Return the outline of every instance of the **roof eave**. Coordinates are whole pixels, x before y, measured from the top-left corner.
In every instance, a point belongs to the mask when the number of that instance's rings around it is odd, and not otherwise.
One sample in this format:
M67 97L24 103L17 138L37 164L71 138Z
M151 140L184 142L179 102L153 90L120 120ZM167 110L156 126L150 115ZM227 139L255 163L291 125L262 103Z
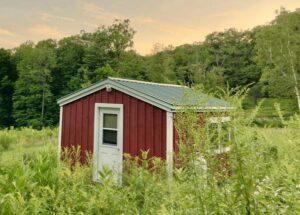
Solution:
M179 106L174 105L156 98L140 92L119 83L113 79L109 78L105 80L92 85L86 88L76 91L57 100L57 102L59 106L63 106L67 104L75 101L89 95L106 88L108 86L110 86L119 91L141 100L152 105L169 112L174 112L181 109L192 108L194 108L200 111L221 111L219 110L227 111L235 109L234 107L211 106L207 107L193 106L188 107L183 105Z
M106 80L100 82L92 85L88 87L81 89L69 94L58 99L57 102L60 106L62 106L78 99L91 94L99 90L102 86L106 86L108 84L109 80L110 79L106 79Z
M202 107L200 106L185 106L181 105L183 106L174 106L172 110L174 112L176 112L178 110L190 109L194 109L200 111L229 111L237 109L234 107L215 106Z
M167 111L171 111L173 107L174 106L170 104L154 98L145 94L142 93L120 84L117 82L111 79L107 79L99 83L86 88L75 92L59 99L58 98L57 103L61 106L63 106L67 104L72 102L89 95L105 88L108 86L110 86L119 91L134 97L148 103Z

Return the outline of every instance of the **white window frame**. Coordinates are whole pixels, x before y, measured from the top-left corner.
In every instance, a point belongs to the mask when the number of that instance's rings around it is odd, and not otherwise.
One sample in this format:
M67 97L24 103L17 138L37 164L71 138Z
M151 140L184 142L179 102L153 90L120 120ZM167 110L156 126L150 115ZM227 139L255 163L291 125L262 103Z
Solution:
M208 122L211 123L219 123L231 121L231 120L230 116L226 116L224 117L212 117L208 118Z
M117 146L103 145L104 146L109 148L110 147L119 147L119 151L122 157L121 162L121 167L123 164L123 131L124 127L123 122L123 104L119 104L101 103L95 103L94 118L94 134L93 155L93 180L95 181L99 181L98 176L98 171L99 145L99 138L102 142L102 137L98 136L100 135L100 122L102 121L103 124L103 120L100 120L100 110L101 108L106 109L116 109L119 111L118 118L118 129L118 133Z
M221 126L222 123L231 121L231 117L230 116L226 116L224 117L212 117L208 118L208 123L213 124L218 124L218 138L219 138L221 130L222 129ZM220 144L217 150L216 148L214 151L216 154L220 154L229 152L231 150L230 146L225 147L221 147ZM231 140L231 131L229 131L228 136L228 140Z
M100 132L99 137L99 141L101 141L101 145L105 146L106 147L118 147L120 144L118 139L117 139L117 143L116 145L108 143L104 143L103 138L104 140L104 130L117 131L117 137L119 136L120 127L118 127L119 122L120 118L119 109L113 108L109 109L107 109L99 115L100 118L98 119L100 123L99 130L98 132ZM104 115L107 114L117 115L117 128L108 128L104 127Z

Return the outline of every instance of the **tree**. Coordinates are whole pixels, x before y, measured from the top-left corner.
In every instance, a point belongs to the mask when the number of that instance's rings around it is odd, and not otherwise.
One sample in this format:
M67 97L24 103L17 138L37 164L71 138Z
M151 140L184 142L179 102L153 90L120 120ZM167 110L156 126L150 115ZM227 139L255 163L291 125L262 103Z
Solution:
M80 40L80 36L71 36L73 37L64 38L58 42L58 47L56 50L57 58L57 62L56 66L52 71L53 82L52 83L52 92L56 99L64 95L71 93L72 91L80 89L80 85L70 83L71 79L78 76L79 69L83 66L84 46Z
M110 41L111 50L112 52L116 57L118 60L122 53L124 53L129 47L130 49L133 45L133 37L135 33L135 31L130 27L130 23L129 19L123 20L118 20L117 18L111 26L107 27L107 31Z
M175 63L170 51L168 49L164 51L163 51L151 56L149 56L145 62L146 66L145 64L146 75L149 80L154 82L169 83L173 83L176 81L176 77L174 72L175 68Z
M82 67L78 69L77 74L70 78L70 79L65 88L67 88L71 90L71 91L75 91L82 88L89 86L92 84L88 76L89 74L88 68L83 66Z
M196 57L198 53L197 50L198 46L196 45L184 45L177 47L174 51L173 55L174 63L174 70L177 81L175 81L179 84L181 84L189 86L193 86L193 85L198 83L199 79L197 77L201 76L202 74L203 69L202 65L198 60L200 59L196 58Z
M227 81L230 87L244 86L253 83L257 83L261 76L261 72L252 58L254 50L254 43L253 36L252 32L247 31L243 32L237 31L233 28L223 32L215 32L207 36L202 48L203 52L202 57L206 59L202 61L204 61L208 68L208 73L211 68L220 67L224 68L224 77L226 83Z
M82 40L87 46L84 58L83 57L84 64L90 72L89 76L92 78L94 74L97 69L109 64L114 71L118 65L121 56L125 51L133 46L133 37L135 32L130 26L130 20L116 20L111 26L101 26L93 33L84 33L82 36Z
M17 75L15 63L12 57L10 52L4 49L0 49L0 127L6 127L12 125L13 125L12 110L12 97L14 90L14 83L17 79Z
M120 55L119 60L116 67L115 68L115 72L117 76L125 78L139 79L143 79L147 78L143 75L143 71L145 71L145 69L144 58L139 55L134 51L131 50L123 53Z
M282 96L287 97L288 95L293 93L298 102L298 106L300 111L300 95L299 86L300 64L300 10L296 10L295 12L289 12L282 8L275 19L271 24L257 29L256 40L256 52L257 54L255 59L262 69L263 73L262 80L261 80L264 84L264 89L270 94L274 96Z
M18 126L32 126L36 128L41 128L41 127L53 124L53 118L50 105L54 103L50 87L51 78L51 72L56 63L56 55L52 48L46 45L38 44L37 46L30 49L26 49L26 53L18 64L19 78L16 82L15 90L13 98L14 103L13 106L13 115Z

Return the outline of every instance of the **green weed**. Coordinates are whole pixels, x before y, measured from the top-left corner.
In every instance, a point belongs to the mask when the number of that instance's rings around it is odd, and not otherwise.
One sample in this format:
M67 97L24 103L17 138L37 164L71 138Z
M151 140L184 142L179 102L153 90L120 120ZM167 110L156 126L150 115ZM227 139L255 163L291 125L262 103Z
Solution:
M57 157L56 130L46 129L41 131L25 128L20 130L0 131L0 135L5 132L14 139L10 150L2 152L0 162L0 214L155 214L297 214L300 210L300 152L299 143L300 118L296 115L291 121L285 121L283 128L258 128L253 123L256 111L251 114L246 114L239 106L242 93L239 98L226 98L239 108L227 113L217 109L214 113L205 113L201 115L202 124L199 124L199 115L194 109L186 109L176 114L175 124L178 133L179 147L178 153L174 154L175 163L172 178L168 176L166 165L163 160L156 158L149 159L145 151L140 159L125 155L123 179L121 184L117 184L110 176L110 171L102 171L101 176L102 180L98 184L92 181L92 165L81 165L77 160L78 151L69 151L73 160L67 160L59 161ZM209 118L214 117L220 119L225 116L231 118L230 122L225 123L220 126L208 123ZM226 147L231 149L225 153L222 149Z

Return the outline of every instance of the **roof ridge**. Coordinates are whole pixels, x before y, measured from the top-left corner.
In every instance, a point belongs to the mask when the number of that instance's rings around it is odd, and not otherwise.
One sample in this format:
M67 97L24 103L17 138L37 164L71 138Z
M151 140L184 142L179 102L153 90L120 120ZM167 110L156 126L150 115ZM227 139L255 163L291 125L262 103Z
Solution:
M124 82L128 81L127 82L139 83L153 85L158 85L165 86L174 87L189 88L186 86L179 85L173 84L169 84L161 83L151 82L136 80L128 79L118 78L112 77L108 77L108 79L113 80L126 81Z

